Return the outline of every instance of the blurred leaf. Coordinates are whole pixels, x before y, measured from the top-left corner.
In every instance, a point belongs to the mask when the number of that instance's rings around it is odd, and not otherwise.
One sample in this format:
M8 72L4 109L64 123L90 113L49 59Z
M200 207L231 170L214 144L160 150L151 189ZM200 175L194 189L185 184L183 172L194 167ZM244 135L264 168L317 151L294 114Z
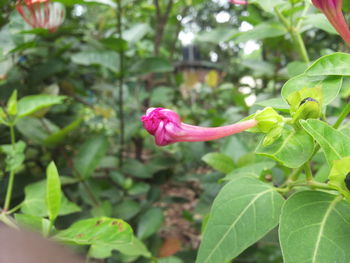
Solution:
M162 258L158 259L158 261L156 262L161 263L184 263L180 258L174 257L165 257L167 258Z
M220 27L222 28L215 28L208 32L202 32L198 35L197 35L195 40L201 42L208 42L216 44L227 41L231 39L238 33L237 29L231 28L226 28Z
M164 58L156 57L148 57L150 58L141 59L136 62L130 69L130 72L134 74L139 74L158 73L162 73L171 72L175 69L174 68L168 60Z
M328 193L317 191L302 191L294 194L288 199L283 207L280 222L279 234L281 246L285 263L293 263L297 262L312 263L347 262L350 255L347 244L350 242L350 205L339 197Z
M54 222L59 213L61 204L61 185L59 175L56 166L54 162L51 162L47 168L46 177L47 175L46 196L46 203L48 211L50 221Z
M230 172L234 169L235 165L233 160L228 156L226 154L213 152L214 153L209 153L203 156L202 159L202 160L213 168L221 172L226 174Z
M74 158L74 165L78 173L78 177L86 178L90 177L94 172L105 155L107 151L108 147L108 143L107 138L103 135L97 135L88 139L79 147L77 155Z
M200 263L204 262L211 263L226 262L236 257L247 248L260 239L278 224L279 217L281 208L284 200L273 188L257 179L250 177L241 177L231 181L225 185L216 198L213 204L210 215L199 250L196 262Z
M160 208L151 208L144 214L143 215L138 223L137 234L138 238L142 240L146 239L158 231L162 224L163 224L164 220L163 210Z
M281 98L271 98L273 99L269 99L262 101L256 102L256 106L257 105L264 107L271 107L278 110L285 110L289 109L289 105Z
M46 193L46 179L26 186L24 191L25 193L25 198L21 207L21 211L26 214L38 216L48 216L48 211L47 206L45 201ZM60 208L59 215L65 215L81 211L81 208L75 204L67 200L65 196L62 195Z
M64 96L41 95L40 95L32 95L24 97L18 101L18 117L21 118L27 116L36 112L44 108L45 108L58 104L62 103L63 101L66 97Z
M350 156L350 138L322 121L310 119L311 120L304 120L300 122L302 126L320 145L326 157L328 163L331 167L333 161L338 160L344 157Z
M250 0L249 4L250 3L255 3L259 5L262 9L268 12L274 13L274 7L284 2L281 0Z
M312 154L314 149L314 145L313 138L308 134L302 130L295 131L291 126L286 126L283 130L282 135L273 143L265 147L263 145L263 139L256 149L256 153L269 157L276 160L280 162L284 165L290 168L297 168L306 162L310 158Z
M261 23L250 30L245 32L240 33L238 37L234 40L238 43L245 42L253 40L262 40L262 39L275 37L282 36L286 34L287 34L287 29L286 31L285 27L280 24L272 23Z
M47 137L45 138L44 143L46 146L50 147L54 147L56 146L64 140L66 139L69 134L79 126L82 121L82 119L77 119L62 129L57 131L57 132L51 134Z
M17 114L17 90L14 90L7 103L7 108L6 110L8 114L13 116Z
M303 24L308 26L311 25L314 27L318 28L325 31L326 32L332 34L338 34L337 32L327 19L325 15L320 13L316 14L307 14L303 20Z
M120 252L121 253L128 256L142 256L148 258L152 256L150 252L148 250L144 243L137 238L134 237L132 241L132 242L120 245L118 245L118 249Z
M139 178L151 178L153 177L153 173L157 170L157 166L156 169L153 169L153 167L149 165L144 164L137 160L133 159L128 159L124 162L123 169L124 173L131 175L134 177Z
M149 25L145 23L141 23L143 24L138 24L134 25L130 28L129 29L124 31L123 34L123 39L129 42L134 43L135 43L141 40L147 33L151 31L151 29Z
M235 169L224 177L223 180L231 180L236 178L240 176L251 176L258 177L261 175L263 171L269 170L275 166L276 164L275 162L271 161L272 162L267 161L265 162L261 162L255 163L239 168Z
M128 48L128 43L124 40L123 39L110 37L111 38L105 38L100 40L104 45L104 46L117 52L126 51Z
M12 171L16 172L21 168L25 158L24 152L26 148L26 143L20 140L21 141L17 141L13 146L12 144L6 145L0 145L0 152L2 152L7 155L5 161L6 165L6 171Z
M119 56L117 52L113 51L108 51L105 50L101 51L83 51L79 53L77 53L71 56L71 59L74 63L86 66L97 65L103 66L113 71L114 72L118 72L119 70Z
M141 211L141 207L140 203L137 202L132 200L124 200L123 202L114 207L117 217L118 217L124 220L128 220L132 218Z

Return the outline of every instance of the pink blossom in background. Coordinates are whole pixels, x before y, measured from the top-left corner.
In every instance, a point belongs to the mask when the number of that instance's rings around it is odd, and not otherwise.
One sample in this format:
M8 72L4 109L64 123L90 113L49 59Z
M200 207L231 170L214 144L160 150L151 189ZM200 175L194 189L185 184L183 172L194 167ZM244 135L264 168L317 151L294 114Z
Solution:
M248 1L240 0L229 0L229 2L233 4L246 5L248 4Z
M155 137L155 143L159 146L163 146L177 142L184 142L207 141L218 139L227 136L244 131L257 125L257 121L253 120L250 120L230 125L219 127L210 128L190 125L182 122L178 114L172 110L161 108L149 108L144 116L141 117L141 121L143 122L143 126L149 133Z
M56 31L59 26L63 23L65 16L65 7L61 3L55 2L51 2L48 0L18 0L16 5L16 9L22 17L28 24L34 28L40 28L47 29L52 32Z
M320 11L324 13L329 21L344 40L346 43L350 45L350 31L346 21L342 12L342 0L312 0L313 5L319 9Z

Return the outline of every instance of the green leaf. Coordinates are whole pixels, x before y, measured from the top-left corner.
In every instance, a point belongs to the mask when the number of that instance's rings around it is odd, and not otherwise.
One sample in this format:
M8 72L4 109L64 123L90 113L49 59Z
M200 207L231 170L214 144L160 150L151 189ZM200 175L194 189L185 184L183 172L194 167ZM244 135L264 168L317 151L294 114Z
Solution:
M164 258L160 258L157 262L158 263L183 263L183 262L180 258L174 257L168 257Z
M140 203L132 200L124 200L123 202L114 207L116 212L117 217L122 218L120 219L128 220L132 218L138 213L140 212L141 208L141 207Z
M78 173L79 177L86 178L91 176L94 172L94 171L98 166L100 162L105 155L107 151L108 147L108 142L106 137L102 135L97 135L87 140L79 147L77 155L74 158L74 165Z
M272 161L267 161L265 162L261 162L255 163L236 169L235 169L224 177L223 180L231 180L236 178L240 176L251 176L258 177L265 171L269 170L274 167L276 163Z
M62 129L46 137L44 141L44 144L49 147L55 147L67 138L68 135L74 130L79 127L79 126L82 121L82 119L77 119Z
M119 56L117 52L113 51L109 51L103 50L105 51L83 51L72 56L71 55L71 59L74 63L86 66L97 65L103 66L113 71L114 72L118 72L119 70Z
M227 41L231 39L238 33L237 29L231 28L233 27L227 28L220 27L209 31L210 32L202 32L198 35L197 35L195 40L201 42L208 42L216 44Z
M54 222L57 217L58 216L61 204L61 185L59 175L57 169L57 168L54 162L51 162L47 168L47 172L46 173L47 179L46 202L50 221Z
M168 60L164 58L156 57L150 57L148 58L140 59L130 68L130 72L134 74L139 74L158 73L162 73L171 72L175 69L174 68Z
M280 222L279 234L281 246L285 263L328 263L332 262L347 263L350 257L350 252L348 245L350 241L350 205L341 199L341 197L318 191L304 191L293 194L286 202L283 207Z
M307 69L305 73L310 76L330 75L341 76L350 76L350 54L337 52L333 54L324 56L320 58L315 62Z
M62 103L63 101L66 97L65 96L43 95L32 95L24 97L18 101L18 117L21 118L27 116L36 112L44 108L45 108L49 107L53 105Z
M151 257L151 253L148 250L144 243L137 238L133 238L132 242L121 245L118 246L118 250L123 254L129 256L142 256L147 258Z
M48 216L48 210L47 205L45 200L46 194L46 185L47 187L46 179L29 185L25 187L25 198L21 207L21 211L26 214L31 215L40 216L45 217L43 216ZM61 197L61 202L60 206L59 215L65 215L81 211L81 208L75 204L67 200L67 199L63 194Z
M14 90L11 96L8 101L7 106L7 112L8 114L13 116L17 114L17 90Z
M261 40L267 38L271 38L281 36L287 34L287 29L286 31L285 27L280 24L274 23L261 23L250 30L245 32L240 33L240 35L234 41L238 43L245 42L252 40Z
M296 131L290 125L286 125L282 132L281 136L272 144L265 147L263 145L263 140L261 141L256 150L256 153L272 158L280 162L284 165L290 168L295 168L299 167L307 161L312 155L314 147L314 142L312 137L307 133L301 129Z
M1 145L0 148L0 152L2 152L6 154L6 160L5 158L6 167L6 171L12 171L16 172L21 169L23 163L25 159L25 155L24 152L26 148L26 146L25 142L21 141L17 141L14 145L10 144L6 145Z
M203 161L213 168L221 172L226 174L232 171L235 167L234 160L233 162L232 158L225 154L216 152L212 152L214 153L209 153L203 156L202 159Z
M149 210L144 214L142 216L138 224L137 232L137 236L142 240L147 238L154 234L160 228L164 221L164 219L163 210L159 208L152 208Z
M303 120L299 122L305 130L318 142L323 150L329 165L332 166L332 161L340 159L344 157L350 156L350 138L322 121L310 119L311 120Z
M328 184L332 187L337 190L345 197L348 202L350 202L350 192L345 182L348 175L350 171L350 156L338 160L334 160L333 163L329 176L329 180Z
M255 104L264 107L271 107L275 109L285 111L289 109L289 105L283 99L279 97L280 98L274 98L261 101L256 102Z
M268 12L274 13L274 7L284 2L280 0L252 0L248 3L254 3L258 5L264 10Z
M109 257L112 250L118 250L120 245L121 246L128 244L133 241L133 233L131 227L127 223L122 220L108 217L100 217L96 218L93 218L77 221L67 229L60 232L53 237L55 240L66 243L81 245L91 245L92 255L100 258Z
M211 263L226 262L234 258L251 245L260 239L277 225L281 208L283 203L283 199L273 188L257 179L250 177L241 177L231 181L225 185L216 198L213 204L210 215L196 261L198 263Z
M337 96L342 86L343 80L342 76L309 76L305 74L301 74L287 81L282 88L281 94L285 101L287 102L288 97L293 93L301 90L307 88L315 88L320 87L323 95L323 105L327 105L331 103Z

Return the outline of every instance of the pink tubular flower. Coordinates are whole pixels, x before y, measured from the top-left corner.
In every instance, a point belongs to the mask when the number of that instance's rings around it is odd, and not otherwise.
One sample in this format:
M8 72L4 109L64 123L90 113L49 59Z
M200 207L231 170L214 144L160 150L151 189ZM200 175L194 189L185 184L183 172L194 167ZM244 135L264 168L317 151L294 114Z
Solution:
M320 11L324 13L329 21L344 40L349 46L350 44L350 31L346 21L342 12L342 0L312 0L312 2Z
M229 0L230 2L230 3L234 4L243 5L247 5L248 3L248 1L242 0Z
M207 141L218 139L227 136L244 131L257 125L257 120L250 120L230 125L220 127L210 128L190 125L181 122L179 115L175 112L171 110L162 108L149 108L144 116L141 117L141 121L143 122L143 126L149 133L155 137L155 143L159 146L163 146L177 142L184 142Z
M59 26L63 23L65 16L65 10L64 6L60 3L56 2L50 2L50 0L18 0L16 5L16 9L22 17L28 24L34 28L40 28L47 29L52 32L56 31Z

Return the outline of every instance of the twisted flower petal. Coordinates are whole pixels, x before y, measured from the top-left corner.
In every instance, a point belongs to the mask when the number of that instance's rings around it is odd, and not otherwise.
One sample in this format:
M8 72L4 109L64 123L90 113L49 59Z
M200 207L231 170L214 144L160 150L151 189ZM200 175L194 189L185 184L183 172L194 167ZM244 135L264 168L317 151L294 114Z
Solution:
M332 25L344 40L346 43L350 45L350 31L346 21L342 12L342 0L312 0L313 5L326 15L327 18Z
M57 2L51 2L48 0L18 0L16 5L16 9L22 17L28 24L34 28L40 28L47 29L52 32L56 31L59 26L63 23L65 16L65 8L61 3Z
M191 125L181 122L181 119L177 113L171 110L162 108L151 108L147 110L146 115L142 116L141 119L143 126L149 133L155 137L155 143L159 146L163 146L177 142L184 142L207 141L214 140L237 133L244 131L257 125L257 120L250 120L230 125L219 127L210 128Z

